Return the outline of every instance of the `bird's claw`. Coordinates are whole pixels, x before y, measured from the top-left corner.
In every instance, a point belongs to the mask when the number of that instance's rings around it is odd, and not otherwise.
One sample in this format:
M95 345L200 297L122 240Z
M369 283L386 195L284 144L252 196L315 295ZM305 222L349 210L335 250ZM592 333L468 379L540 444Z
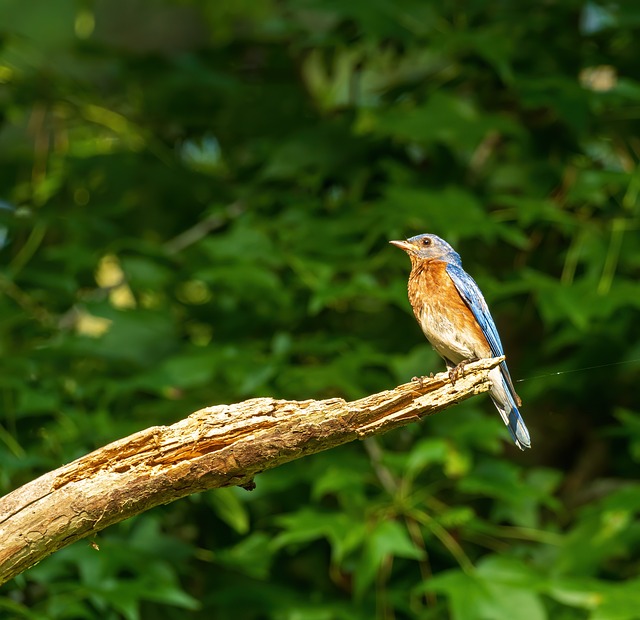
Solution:
M450 381L454 385L458 378L462 377L464 374L464 368L469 361L468 360L464 360L454 367L449 369L448 373Z
M428 377L426 375L424 376L416 376L412 377L411 381L414 382L418 382L420 388L424 387L424 382L434 377L433 373L430 373Z

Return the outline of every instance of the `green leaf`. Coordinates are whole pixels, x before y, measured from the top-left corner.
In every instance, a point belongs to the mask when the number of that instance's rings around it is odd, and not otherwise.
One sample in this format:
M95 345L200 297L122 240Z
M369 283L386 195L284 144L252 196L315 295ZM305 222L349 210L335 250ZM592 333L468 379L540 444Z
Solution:
M449 445L444 439L436 438L427 438L420 441L413 447L407 460L406 466L409 473L415 474L420 470L428 467L433 464L442 464L447 460L447 456L449 449Z
M625 584L612 584L606 590L601 604L597 606L590 616L590 620L635 620L638 616L638 609L640 609L640 579L637 578L628 580Z
M333 561L340 565L344 560L346 555L362 544L366 534L364 522L358 521L343 513L316 512L310 509L303 509L298 512L277 517L276 523L285 530L274 538L273 545L275 549L302 543L307 543L321 539L327 539L331 546Z
M395 558L405 558L415 560L419 560L425 557L424 551L416 547L409 537L406 528L396 521L387 520L377 523L372 532L368 531L363 551L355 576L355 590L357 595L362 596L367 588L372 584L385 561Z
M249 514L245 505L238 499L238 488L226 488L215 489L207 494L207 500L219 518L232 528L239 534L246 534L249 530Z
M465 151L476 148L489 131L497 131L513 134L517 133L518 127L506 118L482 113L470 99L454 97L441 91L432 94L425 103L415 106L407 102L379 113L373 126L375 132L384 135L390 135L397 139L408 141L416 141L427 144L440 141L454 149Z
M274 559L273 545L269 536L262 532L258 532L249 535L234 546L214 552L214 561L218 564L241 572L255 579L265 580L269 577L271 565Z
M458 570L444 572L427 581L420 590L444 593L451 601L452 616L454 620L488 620L494 618L522 618L526 620L544 620L548 617L541 599L534 591L539 580L535 573L514 559L490 558L479 565L477 572L470 575Z
M559 574L572 575L594 575L605 559L628 556L630 547L640 534L640 528L637 523L637 516L640 512L640 499L639 484L630 484L612 493L595 506L589 506L583 509L576 523L568 534L556 561L555 569Z

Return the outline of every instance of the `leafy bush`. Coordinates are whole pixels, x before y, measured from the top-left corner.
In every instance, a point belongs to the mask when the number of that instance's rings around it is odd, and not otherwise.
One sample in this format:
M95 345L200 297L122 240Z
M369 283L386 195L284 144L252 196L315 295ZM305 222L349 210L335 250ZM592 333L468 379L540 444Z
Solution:
M458 250L492 306L523 401L534 449L522 455L514 448L488 399L473 399L446 413L379 438L303 459L259 476L255 492L227 489L195 496L108 529L91 544L83 541L50 557L0 590L1 614L17 618L212 618L227 619L486 618L630 620L638 617L640 406L638 395L640 274L637 52L640 11L630 3L562 2L513 4L304 0L236 2L8 1L0 7L0 328L0 483L3 493L116 438L155 424L170 423L205 405L265 395L290 398L358 397L443 367L414 322L406 297L407 259L385 242L429 230L447 238Z

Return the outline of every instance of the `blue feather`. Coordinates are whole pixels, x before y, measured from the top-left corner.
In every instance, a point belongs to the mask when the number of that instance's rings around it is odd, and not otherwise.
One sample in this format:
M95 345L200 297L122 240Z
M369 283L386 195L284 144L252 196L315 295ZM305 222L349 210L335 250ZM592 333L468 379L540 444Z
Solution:
M460 295L473 314L488 342L493 356L498 357L504 355L503 347L495 324L485 300L478 286L471 276L463 269L459 260L447 264L446 270ZM500 365L503 398L492 397L496 406L503 416L515 443L521 448L530 446L530 436L518 409L519 398L515 390L506 362L502 361Z
M490 346L493 355L497 357L504 355L502 344L497 329L485 300L478 286L471 276L464 270L460 264L448 263L446 270L464 301L470 309L478 322Z

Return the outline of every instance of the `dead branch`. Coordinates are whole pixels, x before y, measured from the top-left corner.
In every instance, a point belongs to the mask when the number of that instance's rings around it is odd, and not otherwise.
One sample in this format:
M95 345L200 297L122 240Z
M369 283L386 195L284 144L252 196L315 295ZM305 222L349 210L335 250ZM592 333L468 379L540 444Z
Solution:
M251 489L256 474L298 458L417 421L490 388L488 372L504 358L495 358L467 364L463 375L452 384L446 372L419 383L415 381L351 402L340 399L293 401L258 398L235 404L207 407L170 426L151 427L105 446L19 488L0 499L0 584L4 583L62 547L148 509L206 489L235 485Z

